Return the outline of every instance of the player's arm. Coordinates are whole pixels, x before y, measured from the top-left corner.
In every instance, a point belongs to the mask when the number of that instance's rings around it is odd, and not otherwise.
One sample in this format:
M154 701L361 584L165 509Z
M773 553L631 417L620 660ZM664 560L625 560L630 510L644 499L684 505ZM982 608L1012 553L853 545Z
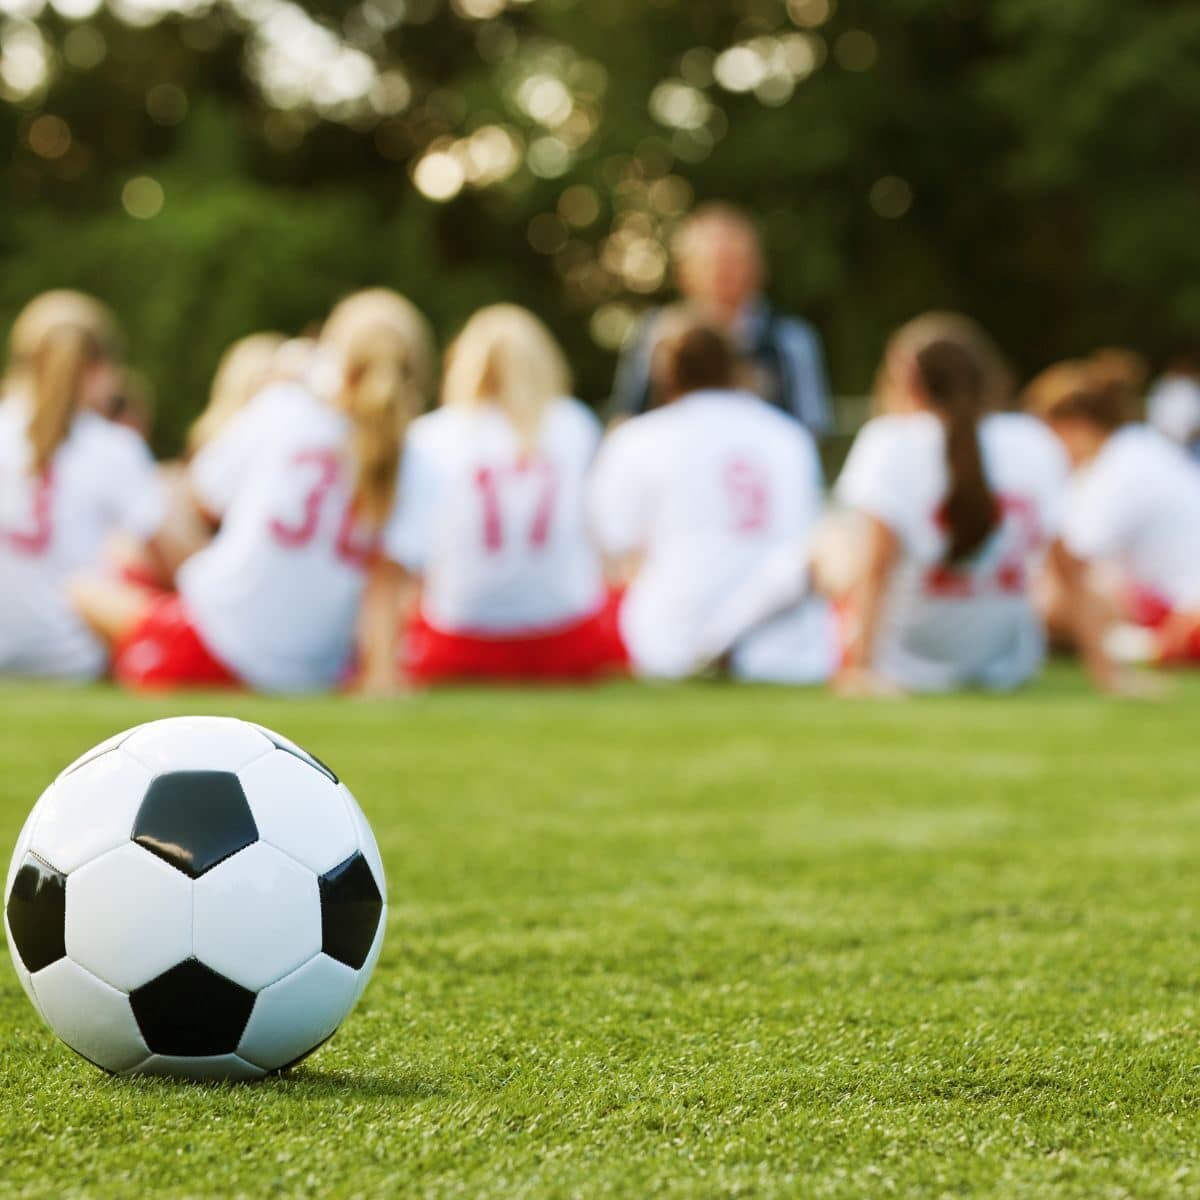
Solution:
M1164 692L1161 683L1146 675L1128 670L1113 660L1107 649L1107 636L1115 621L1111 605L1095 591L1091 579L1090 565L1117 557L1135 536L1137 508L1130 498L1137 495L1135 479L1097 477L1094 473L1066 494L1059 534L1051 546L1047 562L1052 588L1058 597L1058 622L1076 649L1094 685L1103 693L1153 699Z
M411 615L416 609L422 579L427 572L433 548L431 543L437 510L443 502L440 471L419 432L410 432L402 458L393 510L382 532L381 551L368 576L359 619L360 691L382 697L402 688L401 638Z
M645 460L650 448L633 424L611 433L601 447L593 466L588 486L587 505L589 525L593 540L601 555L609 582L616 585L627 584L636 576L643 558L653 506L652 472Z
M1075 555L1060 538L1051 546L1048 565L1062 601L1062 617L1094 686L1106 694L1143 699L1160 698L1164 690L1160 683L1149 676L1124 669L1111 658L1106 648L1106 636L1111 625L1111 614L1108 606L1092 587L1088 575L1088 563Z
M835 681L835 690L846 696L896 694L899 689L875 674L873 666L889 581L902 555L901 532L912 515L906 498L912 494L910 446L904 427L885 417L869 421L856 438L834 491L841 508L854 515L854 521L845 525L852 544L833 557L845 562L829 564L831 546L816 554L815 571L825 587L834 584L850 601L857 623L850 636L842 670Z
M876 675L873 665L889 580L900 558L900 544L897 535L886 523L873 515L864 514L859 529L863 541L860 571L851 592L857 622L848 643L843 667L835 683L836 690L842 695L855 696L895 694L897 689Z
M361 668L358 684L359 690L368 695L387 696L398 690L400 684L399 667L401 629L404 616L415 594L416 582L400 565L382 558L371 569L364 592L359 629L359 645Z
M114 440L109 458L105 463L104 485L108 490L110 531L105 555L125 578L140 580L146 586L172 586L176 564L171 559L169 538L170 492L168 469L156 463L142 439L119 430L120 440Z

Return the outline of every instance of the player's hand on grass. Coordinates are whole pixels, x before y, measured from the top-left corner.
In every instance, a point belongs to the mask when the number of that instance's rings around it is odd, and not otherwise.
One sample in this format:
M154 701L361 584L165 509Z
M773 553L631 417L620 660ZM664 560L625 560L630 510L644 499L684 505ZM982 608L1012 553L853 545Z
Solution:
M904 697L906 693L899 685L869 668L861 667L850 667L839 673L833 681L833 690L839 697L854 699L896 699Z
M1175 689L1171 681L1147 671L1122 668L1114 671L1107 679L1100 683L1100 690L1111 697L1144 702L1161 702L1169 699L1174 693Z
M368 699L387 699L402 694L408 690L407 682L393 671L364 671L358 678L354 690L360 697Z

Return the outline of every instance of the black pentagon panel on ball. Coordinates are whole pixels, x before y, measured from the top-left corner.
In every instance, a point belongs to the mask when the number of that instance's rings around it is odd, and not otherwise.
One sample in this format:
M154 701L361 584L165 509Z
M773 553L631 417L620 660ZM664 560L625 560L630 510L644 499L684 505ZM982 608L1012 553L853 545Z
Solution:
M369 954L378 929L383 906L381 894L367 862L361 853L356 853L319 879L322 916L323 951L331 957L357 970L363 966Z
M7 905L7 917L17 952L26 969L32 974L65 957L65 876L34 854L28 854L17 872Z
M262 726L254 726L280 750L294 756L320 772L330 779L335 785L340 782L339 778L324 762L308 751L268 729Z
M223 977L195 959L189 959L131 993L130 1000L137 1023L148 1047L154 1054L193 1057L224 1055L235 1052L254 1007L255 993Z
M220 863L258 840L258 831L241 784L236 774L219 771L179 771L160 775L153 780L137 814L132 835L134 841L192 878L197 878Z

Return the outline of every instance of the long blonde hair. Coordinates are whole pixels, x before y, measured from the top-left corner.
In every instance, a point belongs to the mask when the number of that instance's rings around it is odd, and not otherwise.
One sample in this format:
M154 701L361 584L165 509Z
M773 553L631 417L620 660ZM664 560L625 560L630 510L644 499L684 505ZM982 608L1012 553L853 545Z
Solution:
M335 306L322 332L321 343L339 357L343 383L334 403L348 415L354 427L351 450L355 468L355 503L361 516L376 527L384 522L393 502L402 446L409 423L424 409L431 389L434 359L432 331L426 319L412 303L390 290L379 288L356 293Z
M566 358L546 326L528 310L508 303L482 309L469 320L450 350L442 394L442 405L476 409L496 403L512 422L526 452L533 449L549 405L570 393L572 382Z
M14 390L27 398L30 408L28 431L31 453L31 471L42 474L67 436L79 406L85 371L94 363L106 360L115 361L120 355L120 339L115 318L103 304L89 296L74 291L60 290L44 293L28 304L18 317L11 331L8 382Z
M194 453L207 443L239 412L272 381L277 356L286 339L281 333L263 332L247 336L232 344L223 354L214 377L207 406L191 427L187 441L188 453Z

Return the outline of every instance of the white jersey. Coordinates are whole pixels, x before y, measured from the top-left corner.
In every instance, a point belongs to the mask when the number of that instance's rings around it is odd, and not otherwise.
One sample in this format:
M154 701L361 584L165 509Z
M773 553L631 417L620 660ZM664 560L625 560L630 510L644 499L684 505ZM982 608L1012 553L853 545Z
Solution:
M1147 423L1173 441L1191 449L1200 437L1200 382L1194 378L1182 376L1167 376L1154 385L1147 398Z
M495 405L473 410L442 408L415 421L409 436L408 494L414 506L411 523L417 545L407 567L423 576L422 615L435 629L497 637L534 634L568 626L594 614L603 606L605 593L600 560L587 531L584 501L585 480L601 437L599 422L585 406L573 399L559 399L548 409L533 452L526 453L509 418Z
M248 684L260 690L288 692L323 689L335 684L351 665L358 617L368 569L377 553L399 562L404 559L403 486L381 535L372 537L355 519L352 502L353 468L347 450L351 429L348 418L295 384L283 384L263 392L195 457L191 467L191 483L201 505L222 522L214 541L186 562L178 575L178 588L193 624L210 650Z
M626 423L611 434L600 455L592 485L591 508L594 526L604 551L615 557L637 556L642 560L619 613L621 630L636 671L643 675L675 679L693 671L706 656L708 625L744 582L784 547L798 546L822 513L821 467L812 437L799 423L747 392L701 391ZM833 669L836 647L828 611L822 601L808 600L744 637L733 649L732 668L738 677L803 683L825 679Z
M157 532L165 514L165 496L153 458L139 436L90 412L77 415L46 471L39 478L29 474L28 408L23 400L13 397L0 406L0 672L89 680L104 673L107 651L71 609L65 587L71 576L100 567L107 538L119 532L146 539Z
M901 559L889 583L873 664L882 674L915 691L940 691L972 685L998 689L1016 687L1034 675L1044 659L1045 637L1030 596L1030 580L1059 529L1068 466L1061 445L1044 424L1024 414L992 414L980 422L979 435L986 476L1003 513L996 530L968 562L946 565L947 538L941 517L948 487L944 425L935 415L924 413L881 417L869 422L857 437L835 491L840 504L881 520L898 539Z
M1083 560L1108 562L1120 568L1133 583L1156 594L1175 609L1200 610L1200 470L1183 450L1152 429L1135 425L1115 432L1092 461L1078 471L1071 481L1063 535L1066 547Z

